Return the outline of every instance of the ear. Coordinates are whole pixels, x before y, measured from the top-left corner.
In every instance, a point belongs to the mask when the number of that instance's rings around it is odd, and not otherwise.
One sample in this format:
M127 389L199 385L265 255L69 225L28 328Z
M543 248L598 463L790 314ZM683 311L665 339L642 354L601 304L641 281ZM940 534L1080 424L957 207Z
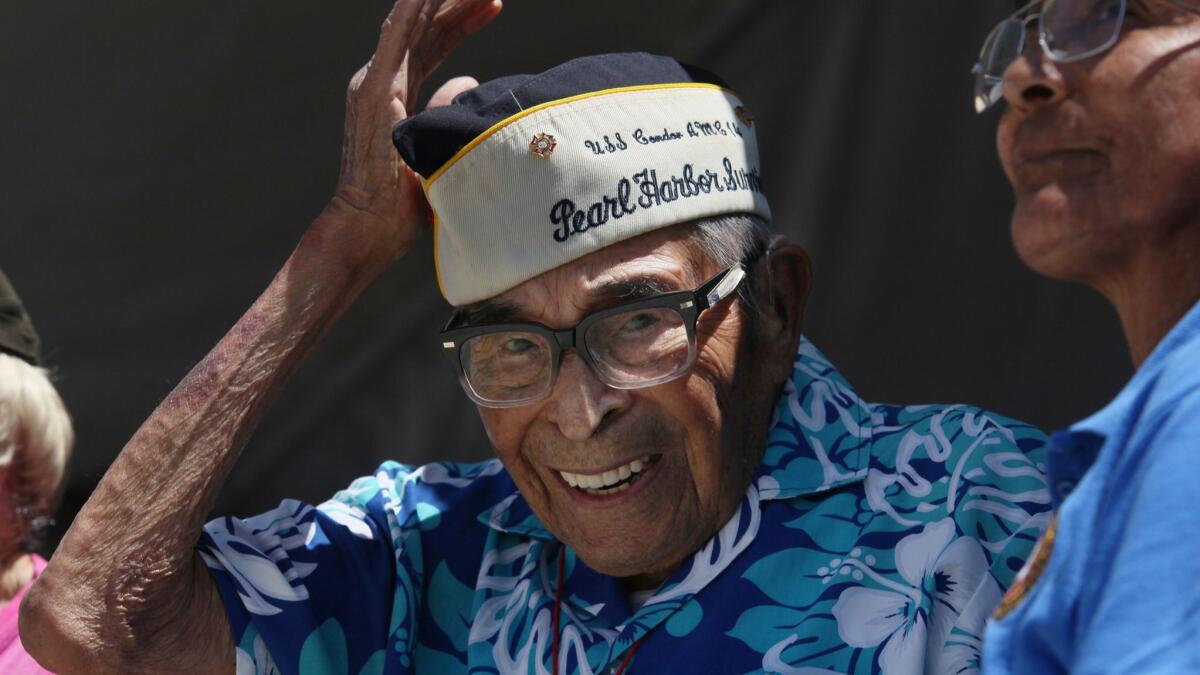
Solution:
M757 275L755 288L760 310L760 329L763 342L760 347L769 358L766 362L772 364L771 378L778 383L786 380L791 374L795 355L802 332L802 327L811 281L811 260L804 248L780 236L775 239L765 257L757 263L767 268Z

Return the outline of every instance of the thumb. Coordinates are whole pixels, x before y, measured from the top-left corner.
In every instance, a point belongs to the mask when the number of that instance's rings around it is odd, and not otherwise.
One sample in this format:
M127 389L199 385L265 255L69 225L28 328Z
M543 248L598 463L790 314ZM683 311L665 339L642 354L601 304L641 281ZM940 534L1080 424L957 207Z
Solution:
M474 88L480 84L475 78L468 76L461 76L450 79L438 88L429 101L427 108L435 108L450 105L453 98L459 94Z

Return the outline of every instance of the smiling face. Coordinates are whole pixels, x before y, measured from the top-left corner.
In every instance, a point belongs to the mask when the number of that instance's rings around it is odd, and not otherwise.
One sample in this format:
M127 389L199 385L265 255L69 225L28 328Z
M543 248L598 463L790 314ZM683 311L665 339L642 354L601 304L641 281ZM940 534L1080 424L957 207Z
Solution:
M761 331L777 325L769 308L765 317L749 325L741 302L732 297L701 314L697 327L697 360L688 373L670 382L644 389L620 390L604 386L575 351L564 354L555 386L546 399L518 408L479 408L494 449L543 524L598 571L616 576L641 578L637 585L654 585L716 533L736 509L758 463L776 391L789 371L794 346L761 346ZM721 270L698 252L686 225L669 227L615 244L534 278L490 301L515 308L518 320L539 322L555 328L575 325L587 314L632 299L614 294L613 289L693 289ZM625 487L596 490L619 480Z
M998 128L997 141L1001 162L1017 197L1011 231L1018 252L1027 265L1046 275L1104 286L1106 276L1118 274L1141 254L1168 245L1174 232L1184 223L1195 223L1200 209L1200 18L1163 0L1130 0L1120 42L1100 55L1076 63L1056 64L1045 58L1033 37L1027 40L1025 55L1010 66L1004 77L1005 110Z

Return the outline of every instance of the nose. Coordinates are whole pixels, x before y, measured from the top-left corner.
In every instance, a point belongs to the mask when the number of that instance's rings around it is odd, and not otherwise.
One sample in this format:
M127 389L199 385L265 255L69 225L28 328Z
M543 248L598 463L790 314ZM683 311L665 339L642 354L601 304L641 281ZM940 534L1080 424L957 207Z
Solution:
M1068 94L1068 84L1060 65L1045 57L1037 38L1036 32L1031 32L1026 39L1023 53L1006 69L1003 78L1003 97L1010 107L1022 113L1027 114L1039 108L1055 105L1064 100Z
M549 420L558 427L563 436L573 441L584 441L597 434L614 415L628 406L631 400L630 391L611 388L599 380L591 369L577 353L568 353L563 356L556 382L546 409Z

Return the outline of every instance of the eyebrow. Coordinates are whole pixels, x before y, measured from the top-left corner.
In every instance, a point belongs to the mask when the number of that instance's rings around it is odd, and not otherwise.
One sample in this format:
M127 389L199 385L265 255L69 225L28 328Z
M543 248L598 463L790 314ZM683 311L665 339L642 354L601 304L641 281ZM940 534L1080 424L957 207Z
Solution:
M663 280L653 277L639 277L609 282L599 287L589 294L592 304L600 304L617 300L628 300L639 299L655 295L683 290L671 286Z
M520 308L510 303L499 301L485 300L465 307L458 310L455 323L472 326L512 322L521 312Z
M687 289L676 288L663 280L655 277L635 277L606 283L588 293L588 311L595 311L625 301L631 301L666 293L676 292ZM514 322L524 311L520 306L504 301L486 300L458 309L455 324L474 326Z

